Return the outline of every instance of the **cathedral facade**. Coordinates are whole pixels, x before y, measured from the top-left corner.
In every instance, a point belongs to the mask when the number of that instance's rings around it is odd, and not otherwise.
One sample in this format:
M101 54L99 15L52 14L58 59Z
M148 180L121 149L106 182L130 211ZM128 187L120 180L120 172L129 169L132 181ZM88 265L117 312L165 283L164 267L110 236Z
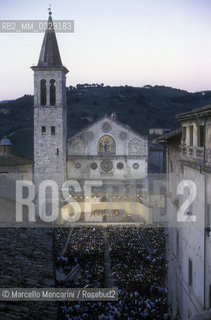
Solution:
M113 113L110 117L106 116L80 132L76 135L67 140L67 174L68 178L80 180L89 179L100 179L107 180L111 179L118 180L131 180L145 177L147 173L147 163L148 147L147 140L143 137L139 135L117 121L116 117Z

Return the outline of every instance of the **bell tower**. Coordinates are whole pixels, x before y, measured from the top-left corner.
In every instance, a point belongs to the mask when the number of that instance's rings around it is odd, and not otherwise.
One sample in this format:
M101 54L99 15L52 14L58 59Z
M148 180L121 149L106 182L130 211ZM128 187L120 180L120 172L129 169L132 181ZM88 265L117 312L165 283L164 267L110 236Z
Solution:
M52 13L49 10L48 25L45 33L37 66L33 66L31 67L34 72L34 160L35 164L34 169L34 177L36 188L44 180L53 180L57 182L60 188L66 177L66 149L67 127L66 93L66 75L68 71L62 64L56 37L55 31L53 27Z

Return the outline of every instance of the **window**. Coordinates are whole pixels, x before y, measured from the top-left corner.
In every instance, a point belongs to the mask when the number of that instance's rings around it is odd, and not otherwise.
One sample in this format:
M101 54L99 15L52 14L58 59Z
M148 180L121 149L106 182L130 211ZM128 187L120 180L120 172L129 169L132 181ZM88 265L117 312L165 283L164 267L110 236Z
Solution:
M204 126L198 126L198 147L204 147Z
M177 261L179 261L179 232L176 228L176 251Z
M188 319L190 319L192 315L192 313L190 309L188 307Z
M90 169L96 170L98 166L97 163L93 162L94 163L91 163L90 167L92 168Z
M45 106L46 104L46 80L42 79L40 83L40 102L41 106Z
M50 81L50 105L55 106L56 98L56 93L55 80L53 79L51 80Z
M193 126L190 126L190 146L193 146Z
M206 226L208 233L210 232L211 228L211 204L207 203L207 217Z
M211 285L209 285L209 308L211 308Z
M192 286L193 280L192 278L193 274L193 268L191 259L189 259L188 262L188 282L189 286Z
M55 126L51 126L51 135L55 135L56 131L55 133Z
M57 148L56 153L58 156L59 154L59 148Z
M121 162L117 163L117 167L119 170L123 169L124 166L123 163L119 163Z
M193 201L189 206L187 210L187 215L189 216L193 215ZM188 193L189 197L191 197L191 194L190 189Z
M137 170L135 169L139 169L139 164L138 163L135 163L132 165L133 169Z
M186 127L182 127L182 142L184 143L186 140Z
M173 172L173 163L171 159L170 162L170 171Z
M113 167L113 165L112 161L108 159L104 159L103 161L102 159L101 166L102 170L106 172L111 171Z
M46 133L46 128L47 127L43 126L41 128L41 133L44 134Z

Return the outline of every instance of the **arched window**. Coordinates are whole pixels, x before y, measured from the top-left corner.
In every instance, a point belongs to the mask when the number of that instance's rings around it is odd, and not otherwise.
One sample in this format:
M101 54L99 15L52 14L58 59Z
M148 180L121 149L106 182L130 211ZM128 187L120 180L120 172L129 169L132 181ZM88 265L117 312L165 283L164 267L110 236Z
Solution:
M116 152L116 144L113 138L109 135L105 135L101 137L98 143L98 154L115 154Z
M40 83L40 102L42 106L46 105L46 80L42 79Z
M56 92L55 81L56 80L52 79L50 81L50 105L55 106L56 100Z

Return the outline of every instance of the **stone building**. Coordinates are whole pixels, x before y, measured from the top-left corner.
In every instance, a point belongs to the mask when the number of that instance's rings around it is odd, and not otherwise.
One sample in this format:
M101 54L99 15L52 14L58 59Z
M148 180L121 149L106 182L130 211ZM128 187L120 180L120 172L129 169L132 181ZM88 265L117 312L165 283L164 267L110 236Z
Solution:
M172 319L211 319L211 282L211 247L210 243L211 239L210 235L211 227L211 106L210 105L176 116L181 122L181 128L173 132L167 134L157 139L160 143L164 143L166 148L167 166L167 200L168 226L169 234L167 255L168 259L168 301Z

